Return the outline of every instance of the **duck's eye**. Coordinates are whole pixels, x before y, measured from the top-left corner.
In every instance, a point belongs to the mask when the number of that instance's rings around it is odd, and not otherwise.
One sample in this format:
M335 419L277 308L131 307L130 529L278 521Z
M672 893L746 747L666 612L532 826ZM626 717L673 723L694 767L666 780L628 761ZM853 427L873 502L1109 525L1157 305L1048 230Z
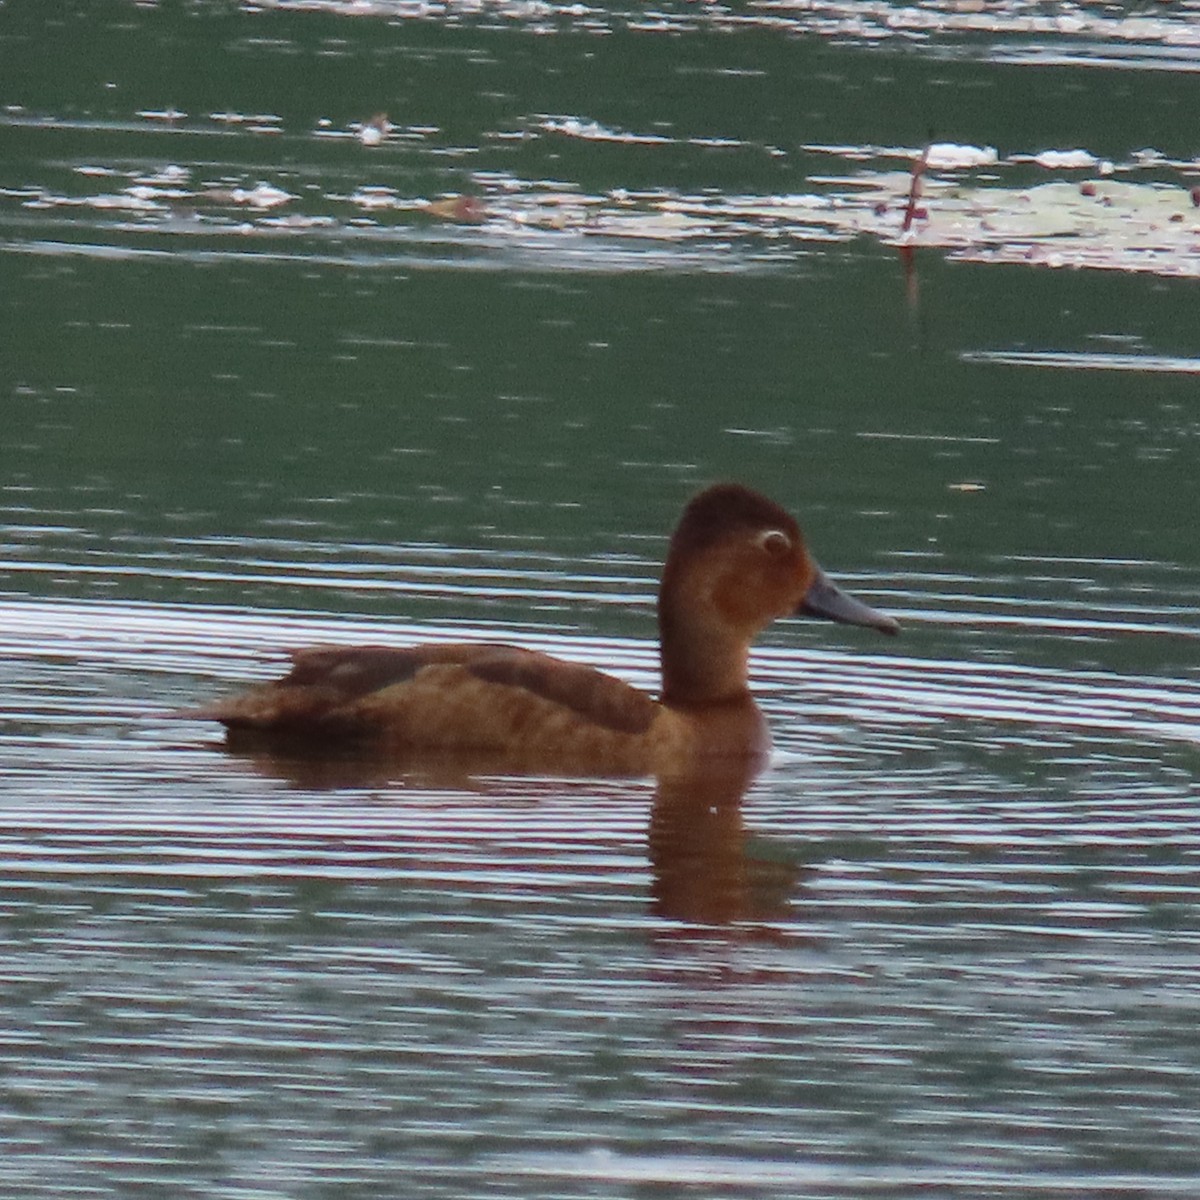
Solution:
M775 529L769 529L759 535L758 542L762 549L772 556L781 556L792 551L792 541L785 532Z

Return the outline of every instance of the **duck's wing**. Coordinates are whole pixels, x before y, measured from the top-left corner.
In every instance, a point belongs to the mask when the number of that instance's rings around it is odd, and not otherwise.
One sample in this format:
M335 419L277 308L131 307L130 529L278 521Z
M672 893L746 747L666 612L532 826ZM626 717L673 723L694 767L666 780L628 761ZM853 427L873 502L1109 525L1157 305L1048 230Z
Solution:
M522 690L569 710L584 720L615 732L637 735L647 732L659 710L659 705L645 693L617 678L587 665L572 663L538 652L512 647L496 647L465 664L472 675L485 682Z
M388 732L414 742L426 741L421 731L457 727L462 736L500 724L510 728L525 715L543 718L558 713L614 733L645 734L660 709L655 701L629 684L589 666L571 663L541 653L505 645L455 643L404 648L379 647L319 647L292 652L292 671L285 677L190 711L186 715L216 720L231 728L302 732L306 730L346 734ZM445 732L428 740L445 741Z

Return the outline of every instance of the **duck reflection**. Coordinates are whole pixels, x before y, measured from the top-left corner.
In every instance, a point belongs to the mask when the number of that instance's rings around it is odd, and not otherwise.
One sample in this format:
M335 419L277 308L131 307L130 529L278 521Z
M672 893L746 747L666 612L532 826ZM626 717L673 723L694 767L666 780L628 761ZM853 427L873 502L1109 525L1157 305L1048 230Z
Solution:
M770 851L770 846L749 835L744 823L742 800L758 771L749 768L697 771L658 778L649 824L649 854L652 870L653 911L656 915L693 924L720 925L780 920L788 915L793 894L808 873L807 868Z
M707 761L654 778L647 837L651 879L650 911L659 918L703 926L755 925L787 918L792 900L811 870L746 830L742 801L764 764L761 759L717 764ZM361 790L406 788L520 799L544 799L549 795L610 784L641 784L641 777L571 777L530 771L537 764L498 762L495 756L416 752L402 759L348 746L333 754L328 746L282 745L277 737L265 739L244 735L230 736L223 746L233 759L261 774L302 790Z

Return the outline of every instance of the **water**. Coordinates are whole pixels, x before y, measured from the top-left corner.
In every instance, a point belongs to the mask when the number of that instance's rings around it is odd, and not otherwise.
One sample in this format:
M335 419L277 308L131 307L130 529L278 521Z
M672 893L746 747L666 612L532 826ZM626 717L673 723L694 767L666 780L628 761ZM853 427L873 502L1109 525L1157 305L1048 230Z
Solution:
M1200 560L1194 534L1197 440L1195 6L602 6L298 3L148 5L113 2L0 12L0 378L5 404L0 503L0 971L0 1190L11 1196L925 1196L1191 1196L1198 1190L1200 855L1194 816L1200 717ZM899 641L802 621L773 628L754 660L754 686L775 733L775 757L757 781L513 778L436 761L397 764L238 757L174 710L275 672L290 645L511 637L654 688L653 597L667 530L695 487L742 478L796 509L825 568L905 624Z

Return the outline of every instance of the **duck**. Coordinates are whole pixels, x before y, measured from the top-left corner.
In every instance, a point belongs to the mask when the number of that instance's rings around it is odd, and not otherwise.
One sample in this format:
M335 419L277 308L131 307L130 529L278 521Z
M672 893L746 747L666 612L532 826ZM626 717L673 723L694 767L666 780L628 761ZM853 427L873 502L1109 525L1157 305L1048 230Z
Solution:
M670 539L657 597L661 684L657 698L600 669L513 644L476 642L403 646L319 646L293 651L288 674L180 714L221 723L231 748L261 747L272 752L289 745L310 756L362 746L389 756L470 756L501 768L640 775L704 770L704 764L761 762L770 750L770 730L749 689L749 656L754 639L775 620L801 614L896 635L899 622L842 590L811 557L798 522L780 505L740 482L710 485L688 501Z

